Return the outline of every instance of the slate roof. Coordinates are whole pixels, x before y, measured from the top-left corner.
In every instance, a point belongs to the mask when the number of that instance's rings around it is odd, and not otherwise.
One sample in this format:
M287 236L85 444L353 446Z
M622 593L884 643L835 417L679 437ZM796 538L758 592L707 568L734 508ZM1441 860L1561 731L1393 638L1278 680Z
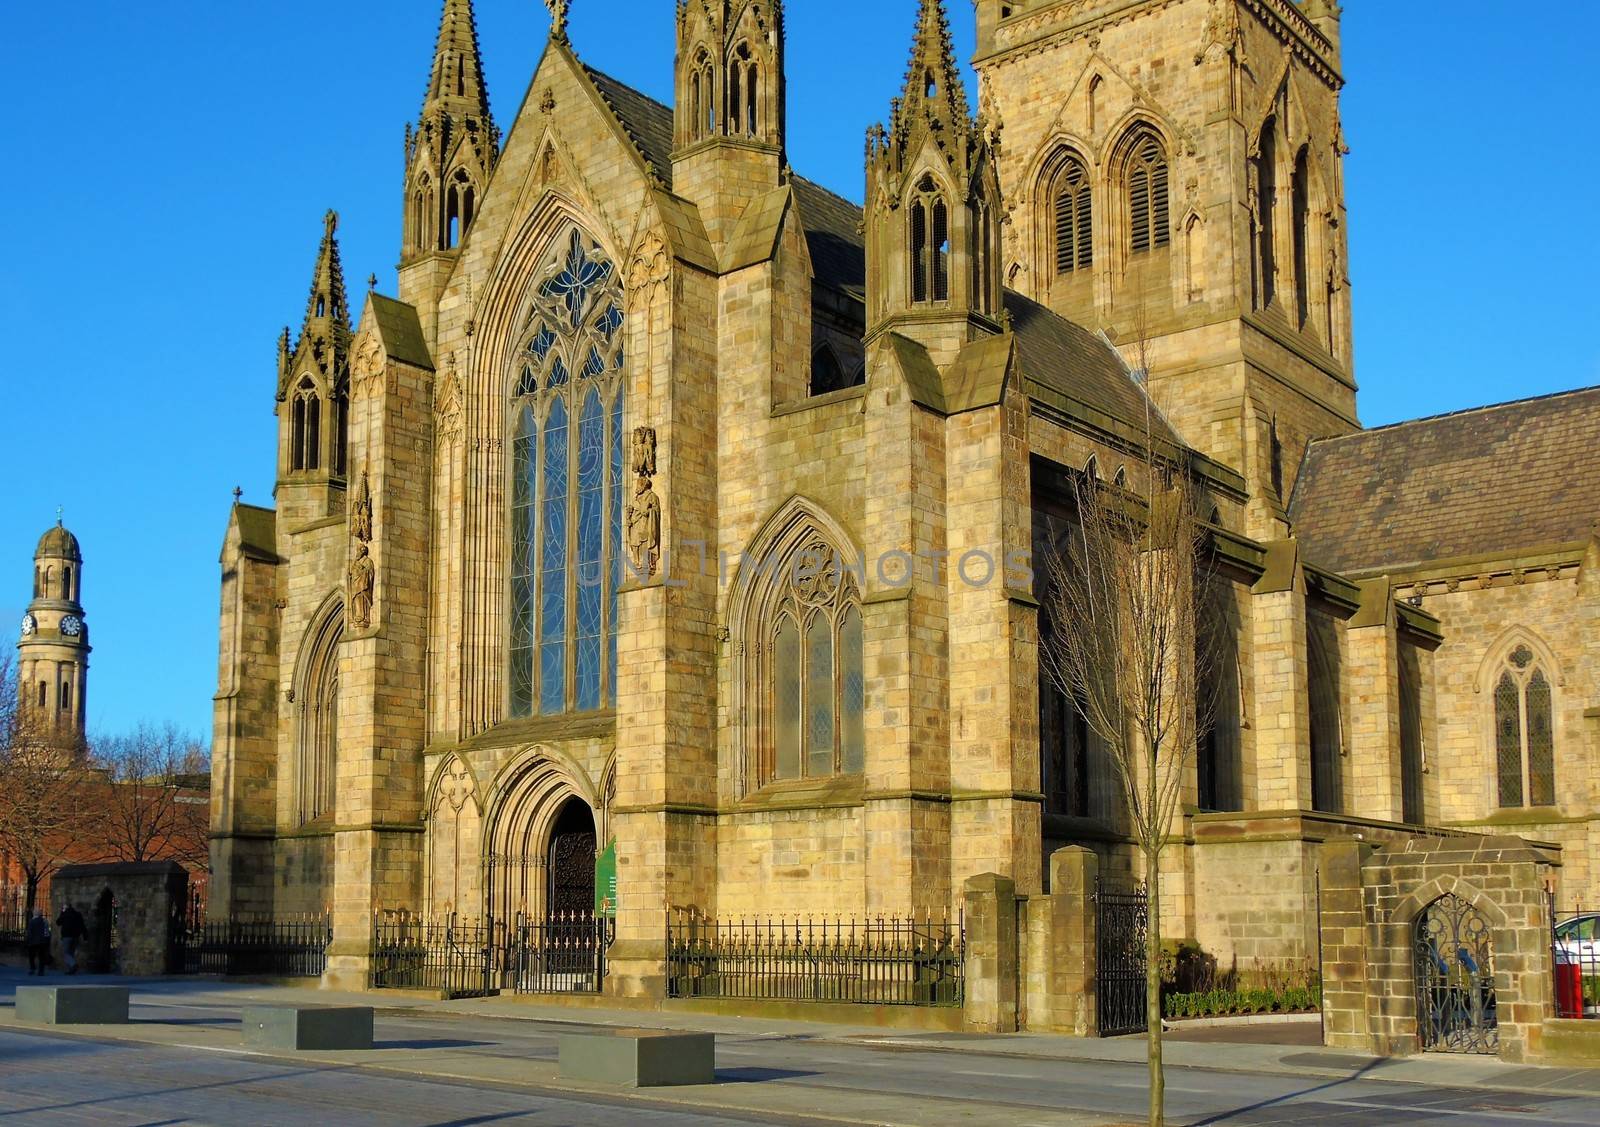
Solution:
M373 292L369 298L380 336L388 355L392 358L419 368L430 370L434 369L417 312L413 306Z
M1038 394L1042 386L1046 400L1064 399L1107 415L1138 431L1143 429L1147 399L1142 388L1133 381L1117 350L1103 338L1019 294L1007 290L1004 303L1010 312L1030 393ZM861 207L796 174L792 182L817 282L864 301L866 268ZM584 70L642 154L669 187L672 173L673 113L668 106L587 65ZM1157 433L1169 438L1177 437L1157 412L1151 417ZM1072 404L1055 402L1057 406L1072 410Z
M1453 558L1506 556L1586 541L1600 515L1600 475L1592 464L1600 450L1600 390L1599 386L1422 419L1312 442L1304 458L1289 510L1308 560L1347 573L1399 570Z
M239 527L240 548L246 556L271 562L277 562L276 543L276 514L274 510L239 502L234 505L233 516Z

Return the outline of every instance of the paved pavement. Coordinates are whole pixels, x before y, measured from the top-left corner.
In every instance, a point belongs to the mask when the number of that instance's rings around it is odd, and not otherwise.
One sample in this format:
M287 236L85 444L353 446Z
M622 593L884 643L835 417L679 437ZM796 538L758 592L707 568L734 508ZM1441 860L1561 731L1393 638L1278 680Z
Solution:
M988 1037L661 1013L536 1006L505 997L456 1003L191 980L134 982L133 1025L75 1033L21 1028L11 1018L12 989L26 979L0 970L0 1124L395 1124L729 1124L1060 1125L1081 1127L1141 1120L1146 1080L1141 1039L1086 1040L1032 1035ZM1169 1043L1169 1119L1184 1124L1594 1124L1600 1121L1600 1071L1517 1067L1486 1059L1442 1058L1384 1061L1302 1045L1205 1043ZM597 1024L708 1029L719 1033L717 1085L636 1093L579 1086L556 1077L556 1039L561 1032ZM369 1053L263 1054L242 1049L237 1018L250 1001L378 1005L377 1047Z

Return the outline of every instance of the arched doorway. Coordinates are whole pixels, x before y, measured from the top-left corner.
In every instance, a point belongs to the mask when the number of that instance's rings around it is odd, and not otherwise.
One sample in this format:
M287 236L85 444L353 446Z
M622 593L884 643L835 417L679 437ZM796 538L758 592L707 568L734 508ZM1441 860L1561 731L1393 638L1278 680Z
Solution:
M581 799L572 797L561 806L551 827L546 855L547 883L545 901L546 918L561 919L592 915L595 903L595 866L597 839L595 820L591 808Z
M1423 1050L1496 1055L1499 1047L1495 985L1489 922L1469 901L1451 892L1433 901L1417 916L1414 939L1418 1039Z

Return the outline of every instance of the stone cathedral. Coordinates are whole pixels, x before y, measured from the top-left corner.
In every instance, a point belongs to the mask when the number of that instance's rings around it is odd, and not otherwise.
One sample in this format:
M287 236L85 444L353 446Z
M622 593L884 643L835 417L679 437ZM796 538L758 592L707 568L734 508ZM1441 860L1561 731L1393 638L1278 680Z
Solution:
M346 292L334 213L327 215L302 325L278 344L274 507L234 504L222 550L221 651L215 715L213 913L333 912L333 968L361 973L375 912L477 918L594 910L596 853L615 843L617 924L608 990L659 994L666 913L899 915L950 909L973 874L1003 873L1022 895L1044 891L1053 850L1086 845L1110 872L1137 875L1111 766L1071 701L1039 676L1040 603L1029 561L1037 527L1068 512L1074 481L1120 482L1155 428L1203 488L1228 597L1226 656L1163 879L1165 930L1242 961L1314 956L1317 852L1324 840L1513 832L1561 847L1563 893L1600 894L1600 492L1600 388L1366 430L1358 422L1341 165L1339 10L1326 0L976 0L978 105L969 105L941 0L900 0L911 36L904 90L887 106L867 106L863 208L792 170L786 154L785 21L824 13L778 0L680 0L672 107L584 64L555 2L552 35L513 118L492 115L470 0L446 0L420 115L406 130L398 297Z

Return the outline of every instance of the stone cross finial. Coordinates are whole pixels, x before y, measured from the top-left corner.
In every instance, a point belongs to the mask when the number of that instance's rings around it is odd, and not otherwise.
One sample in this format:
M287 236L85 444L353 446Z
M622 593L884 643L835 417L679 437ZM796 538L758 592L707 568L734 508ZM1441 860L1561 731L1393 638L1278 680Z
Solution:
M236 486L233 491L233 495L235 504L241 503L242 495L242 487Z
M568 11L570 4L570 0L545 0L546 5L550 12L551 18L551 37L555 42L567 42L567 33Z
M369 274L368 282L369 292L375 291L377 282L376 274L374 273Z
M58 504L57 508L58 526L62 525L64 514L64 507Z

